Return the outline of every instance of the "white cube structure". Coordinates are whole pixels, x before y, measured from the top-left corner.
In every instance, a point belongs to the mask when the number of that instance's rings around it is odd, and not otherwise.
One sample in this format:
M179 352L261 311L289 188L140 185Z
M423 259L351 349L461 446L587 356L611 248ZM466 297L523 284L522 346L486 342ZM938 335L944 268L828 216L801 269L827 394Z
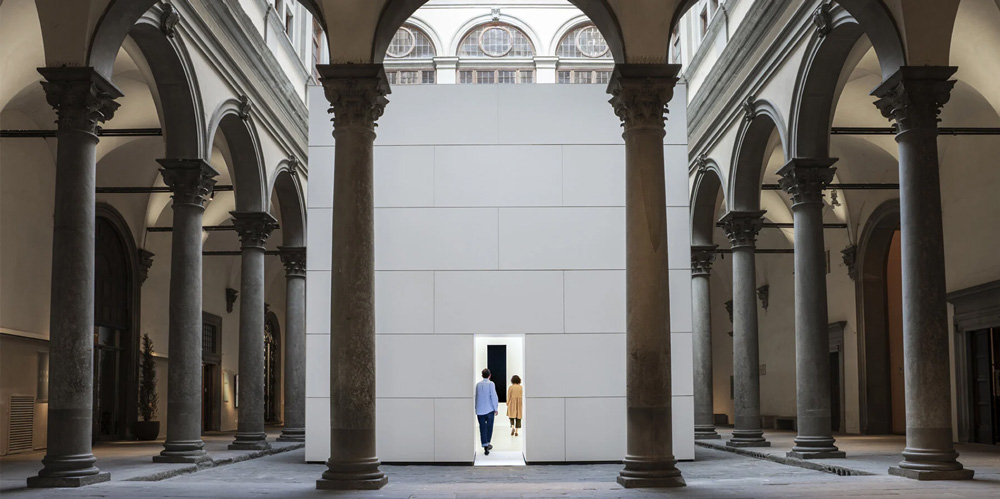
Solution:
M375 158L377 441L379 458L385 462L473 462L476 443L472 392L478 377L474 348L475 336L523 335L524 365L524 379L526 435L524 453L527 462L594 462L622 460L626 448L624 147L619 123L602 85L527 85L420 85L395 87L376 131ZM321 86L309 90L310 125L308 218L307 365L306 461L325 461L329 456L329 311L334 139ZM678 459L694 459L689 225L685 87L679 84L670 105L665 148L670 279L674 453Z

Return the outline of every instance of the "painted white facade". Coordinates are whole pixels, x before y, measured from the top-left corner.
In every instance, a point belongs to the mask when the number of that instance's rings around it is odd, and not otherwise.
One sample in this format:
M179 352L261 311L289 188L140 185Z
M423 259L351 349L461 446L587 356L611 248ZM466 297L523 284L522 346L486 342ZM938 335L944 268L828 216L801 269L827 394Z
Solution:
M475 365L474 335L524 335L525 366L521 374L525 389L525 455L527 462L618 461L626 454L624 149L619 121L608 104L604 85L418 85L395 87L379 124L375 150L377 387L377 455L385 462L472 462L475 453L473 391L480 366ZM307 318L307 461L325 461L329 456L329 307L334 139L322 87L310 87L310 156ZM679 85L671 104L665 144L670 273L674 420L674 451L678 459L694 458L689 234L685 90Z

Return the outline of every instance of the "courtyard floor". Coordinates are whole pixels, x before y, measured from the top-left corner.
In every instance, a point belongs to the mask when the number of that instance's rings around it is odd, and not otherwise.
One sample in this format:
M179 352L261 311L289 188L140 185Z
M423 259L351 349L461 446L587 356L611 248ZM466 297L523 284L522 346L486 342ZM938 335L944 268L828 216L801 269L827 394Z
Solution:
M711 498L886 497L917 498L1000 498L1000 452L983 446L980 450L959 446L964 464L976 470L976 480L959 482L921 482L887 475L886 468L898 461L901 437L841 437L838 442L853 457L839 462L836 466L878 473L864 476L846 476L770 461L769 453L784 453L783 444L795 436L790 433L770 432L766 435L775 447L754 458L712 448L696 447L696 461L678 463L689 486L680 489L624 490L614 482L621 465L539 465L511 467L435 466L383 466L390 483L380 491L358 493L315 490L315 481L325 468L320 464L303 464L304 452L299 448L156 481L134 481L156 479L140 470L156 467L147 457L155 453L155 447L147 447L148 454L136 451L140 444L95 447L101 468L112 472L112 481L79 489L45 490L25 489L24 478L38 471L40 455L28 462L23 455L0 458L0 472L3 478L2 497L110 497L114 498L153 497L331 497L444 498L648 497ZM221 450L230 439L229 435L207 437L217 460L230 451Z

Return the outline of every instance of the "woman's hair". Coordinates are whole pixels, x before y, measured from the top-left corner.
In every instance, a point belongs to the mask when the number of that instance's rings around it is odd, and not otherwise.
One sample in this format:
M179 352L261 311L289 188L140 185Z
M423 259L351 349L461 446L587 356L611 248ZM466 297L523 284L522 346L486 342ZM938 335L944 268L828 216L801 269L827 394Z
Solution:
M521 382L521 378L517 375L513 375L511 379L511 382L514 384L520 384Z

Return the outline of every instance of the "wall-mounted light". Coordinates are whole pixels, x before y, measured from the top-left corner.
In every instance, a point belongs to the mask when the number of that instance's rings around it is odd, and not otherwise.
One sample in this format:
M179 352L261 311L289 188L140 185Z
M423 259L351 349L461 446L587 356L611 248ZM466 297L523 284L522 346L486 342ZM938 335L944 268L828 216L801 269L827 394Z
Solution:
M37 352L37 390L36 401L39 402L44 403L48 402L49 372L49 356L48 352Z
M234 394L235 400L234 407L237 408L239 407L239 399L240 401L239 392L240 387L239 378L239 374L234 374Z
M229 403L229 391L230 387L228 374L223 373L223 403Z

